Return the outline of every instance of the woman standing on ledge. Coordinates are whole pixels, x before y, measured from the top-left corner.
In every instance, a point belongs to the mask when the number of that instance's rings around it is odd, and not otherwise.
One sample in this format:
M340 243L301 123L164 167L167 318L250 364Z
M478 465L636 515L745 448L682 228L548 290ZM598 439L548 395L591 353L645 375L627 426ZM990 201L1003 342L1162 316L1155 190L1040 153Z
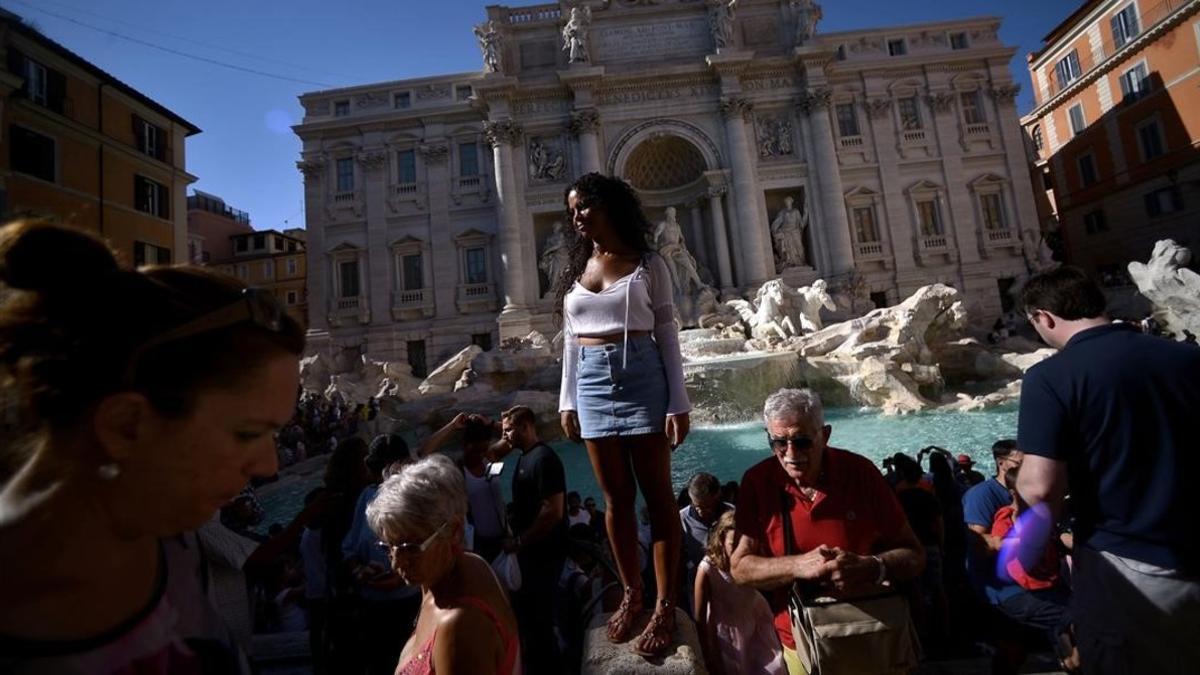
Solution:
M635 511L636 485L640 485L650 513L657 594L653 615L633 648L642 655L657 656L666 652L673 641L681 530L670 479L670 452L688 436L690 406L685 389L672 296L672 283L666 263L646 243L651 227L632 188L622 180L592 172L579 178L566 192L566 203L575 229L570 235L570 259L557 283L564 323L564 349L560 412L562 428L570 439L584 441L607 506L606 524L624 589L622 602L607 624L608 638L617 643L630 638L642 606Z

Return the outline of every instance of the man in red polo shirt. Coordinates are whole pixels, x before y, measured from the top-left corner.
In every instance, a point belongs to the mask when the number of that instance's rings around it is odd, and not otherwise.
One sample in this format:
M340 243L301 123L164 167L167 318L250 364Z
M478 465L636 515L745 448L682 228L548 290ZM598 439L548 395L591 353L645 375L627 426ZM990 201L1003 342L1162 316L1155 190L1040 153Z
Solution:
M735 517L739 541L731 560L731 573L737 583L771 591L769 596L789 673L798 675L804 672L795 649L787 607L787 589L798 580L825 594L851 596L875 592L883 582L902 583L919 576L924 564L923 551L890 487L873 463L860 455L826 445L832 428L824 423L821 399L808 389L781 389L767 398L763 409L772 456L753 466L743 475ZM790 518L795 555L785 555L783 516Z

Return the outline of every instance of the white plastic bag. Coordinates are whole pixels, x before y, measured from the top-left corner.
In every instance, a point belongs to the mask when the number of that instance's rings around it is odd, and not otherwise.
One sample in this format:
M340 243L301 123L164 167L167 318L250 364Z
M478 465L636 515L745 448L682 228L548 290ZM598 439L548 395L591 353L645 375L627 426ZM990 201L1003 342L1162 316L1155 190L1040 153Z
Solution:
M492 566L502 585L511 592L515 592L520 590L522 582L521 572L517 556L511 553L503 552L493 561Z

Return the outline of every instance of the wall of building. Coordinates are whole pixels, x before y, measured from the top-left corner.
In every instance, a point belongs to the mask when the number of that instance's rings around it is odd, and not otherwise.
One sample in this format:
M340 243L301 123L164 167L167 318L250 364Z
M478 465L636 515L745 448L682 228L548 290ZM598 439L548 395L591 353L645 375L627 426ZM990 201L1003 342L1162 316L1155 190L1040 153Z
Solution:
M186 259L186 214L180 206L188 184L196 179L185 172L185 137L197 129L139 100L89 65L65 56L42 38L29 36L6 19L0 23L0 45L6 53L12 49L64 76L64 95L61 113L22 95L24 73L4 72L0 80L0 95L6 100L0 107L0 188L6 191L6 203L9 214L34 214L93 231L107 238L125 261L132 264L135 241L171 250L173 260ZM54 140L54 180L45 180L14 170L11 166L11 125L18 125ZM134 175L141 175L164 186L170 209L165 218L138 210L134 194ZM161 161L139 150L132 126L135 114L162 129L169 149Z
M1042 202L1042 215L1059 230L1065 260L1099 275L1111 287L1130 283L1123 270L1127 261L1148 259L1155 241L1168 237L1194 247L1200 240L1194 224L1200 213L1200 155L1196 149L1200 140L1200 59L1200 3L1177 0L1170 2L1137 2L1138 34L1118 48L1111 18L1132 5L1128 2L1095 2L1072 23L1058 27L1044 50L1030 60L1032 80L1052 76L1055 62L1077 44L1077 35L1089 35L1089 61L1067 97L1039 98L1039 106L1021 121L1029 134L1039 127L1046 142L1041 151L1029 145L1033 176L1048 170L1053 178L1053 193ZM1159 126L1163 153L1147 158L1138 130L1148 123ZM1127 99L1122 92L1122 77L1140 65L1146 69L1145 91ZM1162 189L1174 193L1172 212L1154 213L1147 204L1148 196ZM1075 137L1070 135L1069 109L1082 101L1087 128ZM1097 180L1085 186L1080 159L1093 157Z

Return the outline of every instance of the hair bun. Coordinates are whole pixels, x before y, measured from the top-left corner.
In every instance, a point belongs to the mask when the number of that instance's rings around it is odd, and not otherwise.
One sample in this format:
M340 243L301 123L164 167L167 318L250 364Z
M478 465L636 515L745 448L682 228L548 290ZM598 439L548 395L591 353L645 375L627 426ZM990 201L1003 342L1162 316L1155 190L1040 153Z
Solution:
M31 291L51 291L64 287L79 286L81 279L85 285L89 279L118 270L116 258L107 244L97 236L77 229L41 222L19 221L0 227L0 280L12 288Z

